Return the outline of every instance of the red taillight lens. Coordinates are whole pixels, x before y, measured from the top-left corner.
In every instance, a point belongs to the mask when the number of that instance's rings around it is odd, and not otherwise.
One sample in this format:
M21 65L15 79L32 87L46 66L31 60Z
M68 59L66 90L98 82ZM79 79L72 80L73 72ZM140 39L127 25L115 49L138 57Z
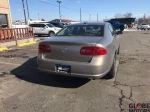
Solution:
M93 56L106 55L107 53L106 49L102 47L86 46L88 47L82 47L80 51L80 54L83 55L89 55Z
M39 44L39 52L43 52L47 53L51 52L51 48L50 45L44 44Z

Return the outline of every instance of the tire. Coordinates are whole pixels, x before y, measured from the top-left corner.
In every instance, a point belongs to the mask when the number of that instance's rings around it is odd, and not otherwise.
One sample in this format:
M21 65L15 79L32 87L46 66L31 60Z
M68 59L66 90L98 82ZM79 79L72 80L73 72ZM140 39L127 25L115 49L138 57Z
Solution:
M124 28L122 25L120 28L120 32L121 32L125 29Z
M50 38L51 37L55 34L53 31L50 31L49 34Z
M113 63L113 64L110 71L109 72L106 77L107 79L111 79L115 77L115 73L116 73L115 69L116 65L116 58L114 56Z

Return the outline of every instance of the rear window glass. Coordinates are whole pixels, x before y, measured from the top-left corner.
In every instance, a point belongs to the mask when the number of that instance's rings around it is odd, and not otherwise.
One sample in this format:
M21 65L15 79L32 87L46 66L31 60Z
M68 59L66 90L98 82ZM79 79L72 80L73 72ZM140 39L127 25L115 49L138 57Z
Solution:
M141 24L144 25L149 25L147 24Z
M70 25L72 26L68 26L66 27L58 33L55 35L60 36L103 36L104 34L104 25Z

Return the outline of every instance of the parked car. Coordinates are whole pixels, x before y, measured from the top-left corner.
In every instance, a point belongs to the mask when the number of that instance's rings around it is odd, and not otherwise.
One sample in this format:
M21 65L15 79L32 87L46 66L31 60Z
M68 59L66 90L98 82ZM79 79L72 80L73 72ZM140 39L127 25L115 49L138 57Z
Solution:
M62 22L63 25L66 26L70 25L72 23Z
M150 30L150 25L148 24L143 23L143 24L138 25L137 28L139 30Z
M127 24L128 28L133 28L133 24L128 24L128 26Z
M115 75L115 71L116 55L119 54L119 50L120 46L119 41L119 37L113 29L112 25L110 23L104 22L100 23L96 23L92 22L94 23L85 23L75 24L67 26L64 28L54 36L46 40L39 43L38 65L39 70L46 72L48 72L54 74L70 76L89 78L94 78L92 79L100 78L106 75L108 79L109 78L113 78Z
M49 35L50 37L57 33L60 29L61 30L62 29L54 26L54 25L47 23L32 23L34 24L30 24L29 26L34 28L34 34L39 36L44 35Z
M63 28L64 26L64 24L60 22L48 22L51 24L55 26L56 27Z
M142 25L140 23L137 27L138 30L141 30L142 29Z
M125 28L126 27L125 24L120 23L117 21L111 21L108 23L111 23L114 28L114 29L118 30L119 29L121 33Z

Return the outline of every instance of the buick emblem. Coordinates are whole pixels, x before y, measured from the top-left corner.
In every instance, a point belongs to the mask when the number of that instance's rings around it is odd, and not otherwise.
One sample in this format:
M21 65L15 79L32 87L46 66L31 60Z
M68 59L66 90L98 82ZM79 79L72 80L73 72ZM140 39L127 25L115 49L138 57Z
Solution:
M68 49L65 47L66 48L62 48L62 52L65 52L63 53L67 52Z

